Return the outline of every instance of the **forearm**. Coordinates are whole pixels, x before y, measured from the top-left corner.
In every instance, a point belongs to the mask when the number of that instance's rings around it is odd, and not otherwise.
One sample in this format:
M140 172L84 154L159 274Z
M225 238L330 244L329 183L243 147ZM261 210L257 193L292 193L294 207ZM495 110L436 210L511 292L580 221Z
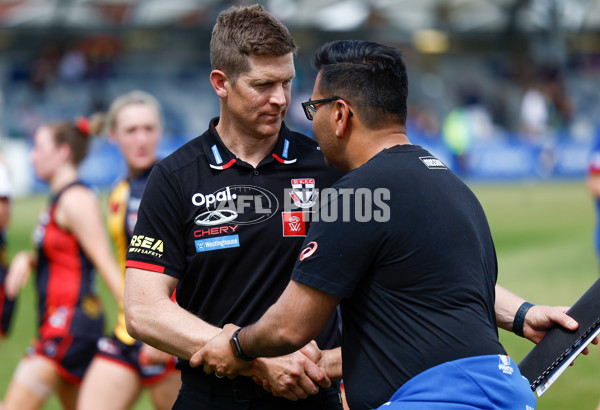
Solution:
M498 285L495 286L496 292L495 310L497 323L499 327L508 331L512 331L513 322L516 314L519 308L526 300L514 294Z
M127 329L131 336L158 349L187 360L209 340L220 332L220 328L211 325L182 308L165 297L164 299L156 300L151 303L125 299L125 310Z
M120 305L123 303L123 280L122 275L116 262L112 259L112 255L108 254L108 259L103 262L103 266L99 266L98 270L104 281L114 298L116 302Z
M127 329L131 336L158 349L187 360L209 340L221 331L221 329L211 325L174 303L170 298L178 282L176 278L160 273L131 268L126 271L124 297L124 309Z
M324 326L339 302L338 298L334 296L291 280L277 302L271 306L259 321L252 325L241 330L238 335L242 347L246 355L253 357L269 357L280 356L291 353L299 349L315 338Z
M260 321L241 330L238 335L240 343L245 354L251 357L271 357L282 356L297 351L312 339L311 335L304 335L297 333L294 327L294 321L288 320L267 313Z

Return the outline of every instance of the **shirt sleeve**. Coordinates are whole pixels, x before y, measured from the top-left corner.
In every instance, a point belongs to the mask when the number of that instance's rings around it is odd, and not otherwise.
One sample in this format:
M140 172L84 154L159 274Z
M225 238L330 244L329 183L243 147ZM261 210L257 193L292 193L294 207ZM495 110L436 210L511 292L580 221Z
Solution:
M356 208L353 195L346 202L341 195L336 195L323 205L317 221L312 223L300 254L298 258L291 278L296 281L336 296L343 298L351 297L360 281L369 273L376 260L378 247L382 240L384 227L382 223L355 217ZM331 192L343 192L340 190L331 190Z
M168 177L165 170L158 164L153 169L148 178L141 201L133 236L128 249L126 267L143 269L157 272L180 278L184 271L185 261L183 223L178 217L181 213L181 204L180 195L173 179Z

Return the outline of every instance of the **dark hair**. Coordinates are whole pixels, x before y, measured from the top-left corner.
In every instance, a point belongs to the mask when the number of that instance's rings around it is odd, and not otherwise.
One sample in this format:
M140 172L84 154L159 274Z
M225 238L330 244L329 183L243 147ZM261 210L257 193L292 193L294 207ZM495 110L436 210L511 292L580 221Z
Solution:
M93 117L91 121L84 117L80 117L73 121L65 121L52 124L48 126L53 134L55 145L68 144L71 151L71 161L76 167L80 164L86 156L90 140L98 128Z
M373 42L350 40L342 40L328 43L320 47L316 52L313 64L321 72L319 91L326 96L338 96L346 100L360 112L362 121L369 127L376 128L378 124L390 121L390 116L395 116L403 126L406 124L407 112L408 82L406 70L401 51L392 47Z
M249 55L264 56L283 56L287 54L296 52L297 46L288 29L272 15L258 5L243 7L237 7L233 6L219 14L213 30L210 45L210 56L212 68L223 71L233 83L240 74L250 70L248 59Z

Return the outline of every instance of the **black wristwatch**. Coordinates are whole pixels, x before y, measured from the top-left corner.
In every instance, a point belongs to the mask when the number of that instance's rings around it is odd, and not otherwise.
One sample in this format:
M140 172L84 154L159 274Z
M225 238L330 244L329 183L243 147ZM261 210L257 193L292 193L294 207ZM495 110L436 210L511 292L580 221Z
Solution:
M233 350L237 357L245 361L250 361L254 360L254 358L247 356L243 351L239 342L238 338L238 334L242 327L239 327L233 334L231 340L230 338L230 343Z

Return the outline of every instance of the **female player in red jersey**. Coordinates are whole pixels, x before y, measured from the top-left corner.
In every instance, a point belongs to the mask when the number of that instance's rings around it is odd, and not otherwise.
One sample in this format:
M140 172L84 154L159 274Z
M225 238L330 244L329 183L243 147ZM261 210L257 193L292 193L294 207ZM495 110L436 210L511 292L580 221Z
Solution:
M0 160L0 341L5 335L9 329L15 304L15 300L7 297L4 287L4 281L6 276L7 268L6 247L5 232L10 220L10 204L12 193L12 187L6 166L2 160Z
M42 214L33 235L36 251L20 251L12 260L5 283L7 295L14 297L28 280L32 268L36 271L35 278L39 311L38 338L31 348L30 353L21 360L14 373L4 399L4 410L40 409L51 394L56 393L65 409L74 409L81 380L95 353L97 341L102 335L104 321L102 307L94 287L95 277L94 268L98 271L117 300L121 301L121 275L113 256L104 226L101 208L97 197L91 189L80 181L77 168L86 155L90 137L90 123L82 118L75 122L65 122L41 126L35 133L31 159L37 176L49 185L51 198L48 210Z
M84 378L78 402L78 408L88 410L125 410L131 408L139 396L143 387L147 388L155 408L159 410L171 409L176 399L181 384L179 371L175 370L175 357L165 353L132 338L126 331L123 309L121 305L113 336L109 338L102 338L98 345L98 352ZM115 185L109 197L108 224L110 234L114 242L118 261L124 278L126 255L136 221L139 204L148 177L153 166L158 161L157 148L162 129L161 112L159 102L148 93L140 91L132 91L117 98L111 105L106 117L106 123L109 136L119 147L127 164L127 176Z

